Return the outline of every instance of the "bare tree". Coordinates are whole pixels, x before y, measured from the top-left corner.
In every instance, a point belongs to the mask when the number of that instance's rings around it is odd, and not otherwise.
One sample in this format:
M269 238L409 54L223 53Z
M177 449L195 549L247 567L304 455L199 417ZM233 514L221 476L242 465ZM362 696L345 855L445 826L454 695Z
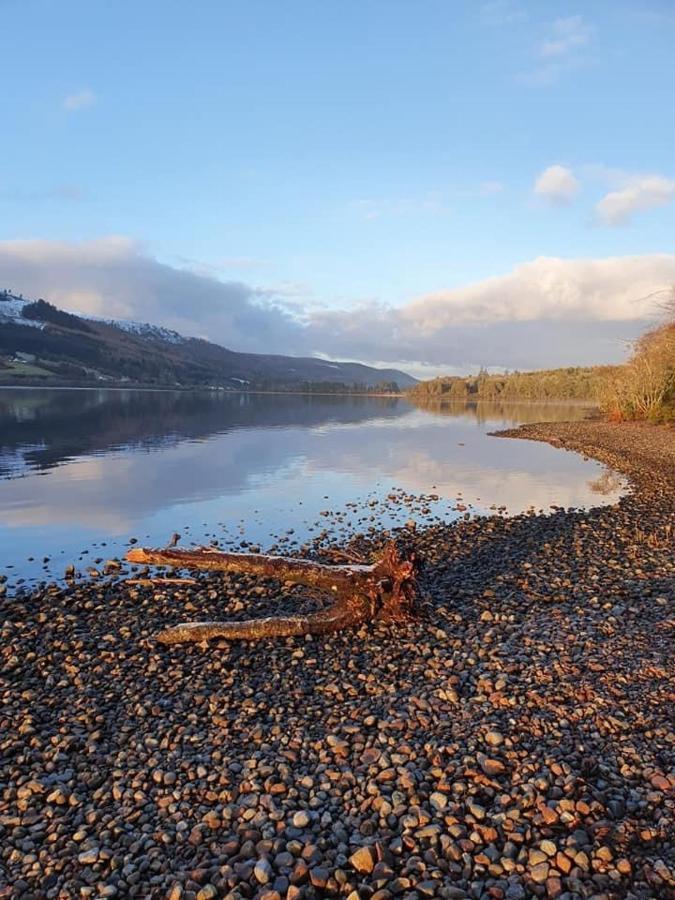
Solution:
M675 287L652 292L648 297L659 296L658 307L665 315L665 320L633 343L633 351L631 357L625 365L614 370L606 377L600 388L600 403L615 418L646 418L657 419L667 415L675 393Z

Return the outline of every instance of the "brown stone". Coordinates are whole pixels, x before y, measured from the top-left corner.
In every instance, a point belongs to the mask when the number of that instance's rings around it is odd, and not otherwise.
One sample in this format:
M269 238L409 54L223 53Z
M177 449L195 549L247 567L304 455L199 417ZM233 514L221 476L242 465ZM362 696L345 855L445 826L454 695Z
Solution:
M666 792L670 791L671 787L669 780L664 776L660 774L656 774L651 777L650 782L652 786L658 790Z
M547 863L540 863L530 868L529 873L531 878L536 882L542 884L547 880L549 873L549 867Z
M482 754L478 754L478 761L481 768L486 775L493 777L502 774L506 771L506 766L499 760L487 757Z
M572 860L565 854L561 852L558 852L555 857L555 867L565 875L569 873L572 867Z
M555 898L559 896L562 892L562 881L556 877L550 877L546 879L545 885L548 897Z
M372 871L375 864L375 854L372 847L359 847L350 857L350 863L356 871L362 874L368 874Z

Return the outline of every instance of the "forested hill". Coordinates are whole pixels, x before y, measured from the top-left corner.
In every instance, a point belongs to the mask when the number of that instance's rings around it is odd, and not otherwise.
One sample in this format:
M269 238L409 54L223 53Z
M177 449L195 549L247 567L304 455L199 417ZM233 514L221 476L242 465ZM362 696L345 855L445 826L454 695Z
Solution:
M237 352L204 340L185 337L174 331L148 324L90 319L68 313L41 299L32 301L6 291L0 291L0 384L34 383L57 384L119 383L187 387L211 386L234 390L304 390L320 392L397 392L416 383L414 378L396 369L379 369L359 364L338 362L310 357L303 358Z

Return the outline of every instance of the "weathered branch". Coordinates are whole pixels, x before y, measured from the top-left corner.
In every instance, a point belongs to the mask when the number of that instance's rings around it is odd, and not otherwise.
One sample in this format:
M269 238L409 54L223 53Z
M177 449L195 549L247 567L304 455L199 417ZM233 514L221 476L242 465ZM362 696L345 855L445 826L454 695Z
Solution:
M403 560L394 544L389 544L378 561L371 565L327 565L306 560L258 554L230 553L206 548L193 550L134 548L126 554L130 562L251 574L304 585L330 593L332 601L328 607L306 615L261 618L237 622L182 623L159 633L156 639L165 643L206 640L218 637L234 640L327 633L375 619L395 621L413 617L416 594L415 574L417 567L414 557Z

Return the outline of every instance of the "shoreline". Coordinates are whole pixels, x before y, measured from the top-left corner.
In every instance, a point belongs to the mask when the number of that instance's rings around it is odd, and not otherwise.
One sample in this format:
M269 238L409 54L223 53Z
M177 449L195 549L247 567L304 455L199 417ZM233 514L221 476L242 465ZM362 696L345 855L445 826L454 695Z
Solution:
M31 384L4 384L0 381L0 389L17 390L70 390L160 392L179 393L205 393L223 395L237 395L241 394L337 397L381 398L402 399L417 407L490 403L497 403L505 405L528 404L581 407L598 412L597 401L572 398L544 398L540 399L509 397L475 397L431 400L411 397L408 391L396 392L332 392L289 390L245 390L212 388L199 386L187 387L128 385L67 384L59 385L35 383Z
M402 627L373 625L322 639L162 647L151 636L172 621L273 614L303 601L282 599L277 585L240 576L198 575L195 586L160 590L88 583L5 600L0 662L4 685L0 690L0 889L47 897L105 895L200 900L216 897L428 897L667 897L675 888L673 730L669 715L675 693L672 653L675 587L675 430L662 426L589 421L520 426L498 436L540 440L598 459L629 478L632 488L615 506L502 519L496 516L431 526L410 537L426 562L422 580L429 599L423 619Z
M85 384L81 385L9 384L0 383L0 389L19 390L72 390L158 392L181 393L205 393L222 395L261 394L301 396L322 396L391 398L406 399L406 393L358 392L331 392L282 390L276 391L225 389L205 387L174 387L131 385L105 385Z

